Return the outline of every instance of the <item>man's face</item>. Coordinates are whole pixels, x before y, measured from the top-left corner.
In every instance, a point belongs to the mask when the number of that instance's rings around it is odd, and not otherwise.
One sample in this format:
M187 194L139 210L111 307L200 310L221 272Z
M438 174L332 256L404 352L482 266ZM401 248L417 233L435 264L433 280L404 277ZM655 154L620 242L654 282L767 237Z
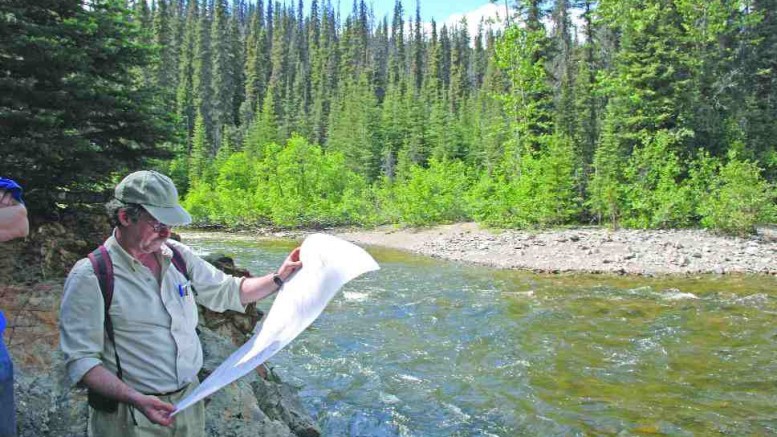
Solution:
M163 243L170 237L171 231L171 227L164 224L153 218L148 212L144 210L140 214L137 221L133 222L127 219L124 231L125 231L130 241L134 241L140 251L144 253L152 253L158 251Z

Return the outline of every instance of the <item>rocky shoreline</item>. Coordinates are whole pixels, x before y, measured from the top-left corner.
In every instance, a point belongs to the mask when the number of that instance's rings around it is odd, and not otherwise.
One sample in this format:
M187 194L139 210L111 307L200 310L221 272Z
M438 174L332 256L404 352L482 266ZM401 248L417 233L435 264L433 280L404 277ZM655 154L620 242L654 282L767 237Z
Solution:
M439 258L509 269L518 269L546 273L576 273L654 275L724 274L777 274L777 243L768 235L756 235L746 238L717 235L705 230L614 230L598 227L582 227L571 229L531 232L510 230L498 231L484 229L473 223L462 223L425 229L397 229L386 227L368 231L355 230L337 233L341 237L358 244L388 247Z

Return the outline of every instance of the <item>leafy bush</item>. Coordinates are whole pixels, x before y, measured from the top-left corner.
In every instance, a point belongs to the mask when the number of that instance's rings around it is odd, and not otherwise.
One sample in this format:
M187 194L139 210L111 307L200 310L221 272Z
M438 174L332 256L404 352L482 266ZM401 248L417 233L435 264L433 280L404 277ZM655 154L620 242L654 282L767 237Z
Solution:
M687 134L665 131L656 132L652 137L643 140L642 146L635 148L624 171L624 195L622 208L623 214L623 224L630 227L647 228L662 228L687 226L691 220L693 208L688 185L679 183L683 170L677 154L671 149Z
M311 144L301 137L293 136L282 149L274 143L265 148L263 161L258 171L262 176L256 187L255 198L259 204L267 206L271 223L283 226L313 226L346 224L370 221L373 208L367 197L368 188L365 179L346 167L344 156L339 153L325 153L316 145Z
M383 216L385 220L396 223L417 226L459 221L468 219L465 196L470 186L469 171L463 162L456 160L452 161L431 159L427 169L417 165L410 165L407 169L403 168L396 182L392 184L384 179L379 190Z
M194 222L207 222L212 220L212 213L216 208L217 203L213 195L213 188L206 182L199 182L191 187L181 205L192 215Z
M524 151L514 162L512 169L504 165L495 176L483 175L470 193L469 197L475 219L487 225L522 228L537 226L551 226L568 222L573 216L579 212L574 175L575 161L571 143L562 137L552 136L544 139L546 146L541 152Z
M728 162L720 168L720 172L710 187L709 195L700 202L699 209L702 218L701 222L703 226L742 235L753 231L755 225L759 223L772 222L777 218L774 202L776 195L775 188L761 176L761 170L755 162L739 160L734 152L728 154Z
M251 195L255 181L255 171L254 166L246 153L233 153L218 163L215 191L214 194L218 208L211 211L211 218L215 221L233 225L246 222L255 223L261 215L252 201Z

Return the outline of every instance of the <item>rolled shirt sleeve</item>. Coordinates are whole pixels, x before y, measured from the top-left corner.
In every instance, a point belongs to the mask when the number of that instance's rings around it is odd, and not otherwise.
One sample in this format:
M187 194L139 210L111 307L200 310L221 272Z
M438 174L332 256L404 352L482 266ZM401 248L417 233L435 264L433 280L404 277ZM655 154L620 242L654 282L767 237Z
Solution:
M213 311L220 312L231 310L243 313L247 307L240 302L240 287L244 278L240 278L229 275L221 271L192 252L190 248L180 243L169 240L166 244L173 246L180 251L184 259L191 282L197 294L196 299L197 303L202 305Z
M61 303L59 320L61 349L64 355L67 374L72 385L78 384L89 370L102 363L102 354L104 346L104 302L98 282L90 263L87 259L83 259L74 266L67 278Z

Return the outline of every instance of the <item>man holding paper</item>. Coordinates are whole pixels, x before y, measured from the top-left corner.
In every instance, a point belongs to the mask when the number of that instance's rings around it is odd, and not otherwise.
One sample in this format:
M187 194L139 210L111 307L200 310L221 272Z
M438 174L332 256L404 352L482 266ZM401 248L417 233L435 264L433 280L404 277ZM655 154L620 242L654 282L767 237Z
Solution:
M202 365L202 349L196 332L198 303L216 311L232 310L245 312L245 305L272 295L301 265L299 247L290 253L275 273L253 278L237 278L225 274L200 258L184 245L170 240L171 227L190 223L191 217L178 203L177 189L168 177L153 171L140 171L129 175L116 186L114 199L107 205L115 226L113 234L89 259L80 260L71 271L66 282L60 313L61 346L65 356L68 376L73 384L82 384L90 390L89 434L93 436L204 436L204 407L201 403L173 417L174 404L196 389L199 384L197 375ZM113 289L112 298L105 294L105 287Z

